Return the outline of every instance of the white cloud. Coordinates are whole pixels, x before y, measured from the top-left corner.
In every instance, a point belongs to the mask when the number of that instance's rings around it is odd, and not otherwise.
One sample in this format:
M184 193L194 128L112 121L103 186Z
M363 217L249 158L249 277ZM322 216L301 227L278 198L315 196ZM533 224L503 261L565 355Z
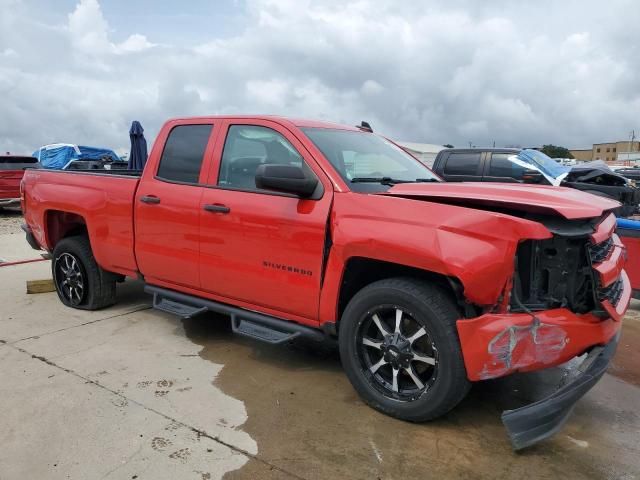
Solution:
M432 143L491 145L556 143L572 147L621 138L638 125L640 70L637 65L640 42L633 0L610 0L604 12L597 0L556 2L548 0L526 3L504 1L434 0L428 3L385 0L338 1L282 0L247 0L244 25L233 34L217 38L214 26L206 42L179 47L155 38L150 26L142 25L140 31L124 31L121 25L109 24L97 0L81 0L67 15L51 17L33 4L12 0L0 0L0 94L3 99L3 112L0 116L0 144L3 150L29 152L45 142L68 142L127 148L130 120L141 120L150 140L167 116L226 113L268 113L327 119L352 124L368 120L376 130L395 138Z
M373 96L381 93L384 91L384 87L374 80L366 80L362 85L361 90L364 95Z
M109 42L108 35L108 25L102 14L100 6L97 0L81 0L73 12L68 15L68 28L72 46L79 51L91 55L98 55L112 52L114 46Z
M119 44L112 43L109 39L109 26L104 17L98 0L80 0L73 12L68 15L68 30L72 46L79 52L96 58L106 54L118 54L136 52L140 52L154 46L144 35L137 33L132 34L123 42Z
M154 47L156 45L148 41L144 35L138 34L134 34L129 36L125 41L118 45L116 45L116 51L124 53L129 52L140 52L147 49Z

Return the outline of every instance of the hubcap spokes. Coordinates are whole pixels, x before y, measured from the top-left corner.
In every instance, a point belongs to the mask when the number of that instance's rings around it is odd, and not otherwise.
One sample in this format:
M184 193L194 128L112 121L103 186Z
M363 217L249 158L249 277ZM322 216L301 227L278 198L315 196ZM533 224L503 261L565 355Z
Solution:
M85 286L85 279L79 261L72 255L68 253L64 253L55 260L55 278L59 291L68 302L75 306L80 304L84 298Z
M386 395L401 399L414 399L429 388L435 380L438 362L437 351L426 330L412 315L398 307L379 307L362 322L358 341L360 345L358 349L361 360L375 386Z

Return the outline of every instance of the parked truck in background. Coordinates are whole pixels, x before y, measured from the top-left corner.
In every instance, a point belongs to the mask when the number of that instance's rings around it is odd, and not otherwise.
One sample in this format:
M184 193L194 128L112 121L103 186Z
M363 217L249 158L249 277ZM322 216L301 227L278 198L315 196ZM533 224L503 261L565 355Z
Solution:
M614 231L617 202L571 189L544 186L442 183L431 171L394 144L369 131L324 122L259 116L186 118L168 121L160 131L143 173L28 170L22 182L22 204L28 243L52 253L52 272L60 300L69 307L94 310L116 303L116 283L126 277L143 279L158 308L187 318L209 309L229 315L235 332L275 344L297 337L337 340L344 369L355 389L369 405L392 416L411 421L425 421L444 415L464 398L472 382L556 366L579 355L589 354L583 372L545 400L502 414L515 448L522 448L556 433L571 411L574 403L601 378L617 345L622 319L632 294L623 265L623 249Z
M23 177L24 169L37 167L38 163L37 159L29 156L20 156L8 154L4 155L0 155L0 210L5 207L20 207L20 183Z
M619 171L614 172L601 161L586 162L569 166L558 163L541 152L529 149L499 148L474 148L470 149L445 149L438 153L433 165L433 170L448 182L490 182L513 183L533 183L568 187L620 202L622 204L614 211L618 216L626 217L639 213L640 190Z

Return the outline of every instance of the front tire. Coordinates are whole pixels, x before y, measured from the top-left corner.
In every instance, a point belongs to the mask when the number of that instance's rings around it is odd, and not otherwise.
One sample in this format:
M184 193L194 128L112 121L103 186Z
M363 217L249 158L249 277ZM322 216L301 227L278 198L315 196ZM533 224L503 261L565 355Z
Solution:
M455 323L460 316L455 304L449 295L436 285L408 278L395 278L375 282L362 289L351 299L341 319L339 331L339 345L342 364L351 383L367 404L384 413L404 420L417 422L426 421L442 416L458 404L470 389L470 383L467 378Z
M88 310L97 310L115 304L116 284L116 276L102 269L96 262L92 252L89 240L86 236L73 236L62 239L56 246L53 253L52 268L52 274L57 293L62 303L72 308Z

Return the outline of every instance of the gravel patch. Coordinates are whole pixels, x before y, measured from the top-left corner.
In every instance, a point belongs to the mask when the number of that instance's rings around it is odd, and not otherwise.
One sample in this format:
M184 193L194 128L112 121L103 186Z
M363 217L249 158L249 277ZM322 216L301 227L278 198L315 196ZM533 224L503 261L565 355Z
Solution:
M5 210L0 210L0 235L9 234L17 234L22 233L20 226L23 222L23 218L21 212L18 210L3 209Z

